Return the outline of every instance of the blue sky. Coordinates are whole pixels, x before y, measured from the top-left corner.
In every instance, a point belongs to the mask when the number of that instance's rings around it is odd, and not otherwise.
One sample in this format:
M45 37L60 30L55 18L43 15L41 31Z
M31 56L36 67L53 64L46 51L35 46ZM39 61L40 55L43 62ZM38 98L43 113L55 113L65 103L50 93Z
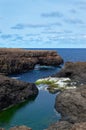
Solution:
M86 0L0 0L0 47L10 47L29 48L86 48Z

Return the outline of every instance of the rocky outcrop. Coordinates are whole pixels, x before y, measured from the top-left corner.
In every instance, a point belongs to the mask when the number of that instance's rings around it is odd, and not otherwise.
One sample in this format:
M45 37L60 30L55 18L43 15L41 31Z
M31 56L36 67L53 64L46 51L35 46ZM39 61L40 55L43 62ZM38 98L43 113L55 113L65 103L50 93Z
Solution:
M79 88L71 90L66 90L58 95L56 98L55 107L57 111L61 113L62 117L62 120L66 120L72 123L79 122L85 122L86 120L86 85L84 86L83 86Z
M57 95L55 103L55 107L57 111L61 113L62 116L61 121L54 124L50 126L47 130L85 130L86 128L86 62L78 62L74 63L70 62L67 62L64 67L60 72L53 76L58 77L67 77L71 79L73 81L77 83L77 88L66 90L61 93L58 95Z
M72 126L72 124L66 121L61 121L59 122L58 122L52 125L47 129L45 130L71 130Z
M82 122L80 123L76 123L73 125L71 130L86 130L86 122Z
M4 128L0 128L0 130L6 130Z
M55 106L56 110L60 112L62 115L62 119L65 120L69 121L73 123L78 122L85 122L86 120L86 62L78 62L74 63L70 62L68 62L64 65L66 66L57 74L56 73L56 77L68 77L72 79L70 80L74 80L78 84L80 85L75 89L71 90L66 90L58 95L56 98ZM81 84L81 88L80 86Z
M45 130L86 130L86 122L84 122L72 124L66 121L62 121L58 122L52 125L47 129Z
M0 110L1 110L8 107L12 105L14 105L21 102L26 101L24 100L29 99L33 97L36 97L38 93L38 90L36 86L34 85L36 84L31 83L27 83L13 79L9 78L5 76L0 75Z
M80 85L81 84L86 84L86 62L74 62L76 63L71 62L67 62L62 70L58 73L53 76L58 77L68 77L76 82L78 82L76 83Z
M9 129L10 130L32 130L32 129L27 127L23 125L24 126L16 126ZM6 130L4 128L0 128L0 130Z
M39 50L31 50L15 49L0 49L0 73L10 74L17 73L25 72L29 70L33 69L36 64L45 65L58 66L63 63L63 59L58 55L56 51L47 51L47 50L45 51L41 50L43 51Z
M73 85L75 84L68 78L62 78L52 77L48 76L50 77L39 79L34 83L38 86L39 90L41 88L42 90L42 87L44 91L45 90L47 89L50 93L54 93L55 95L55 93L63 91L67 89L73 89L77 87Z
M11 130L32 130L32 129L25 126L17 126L15 127L9 129Z

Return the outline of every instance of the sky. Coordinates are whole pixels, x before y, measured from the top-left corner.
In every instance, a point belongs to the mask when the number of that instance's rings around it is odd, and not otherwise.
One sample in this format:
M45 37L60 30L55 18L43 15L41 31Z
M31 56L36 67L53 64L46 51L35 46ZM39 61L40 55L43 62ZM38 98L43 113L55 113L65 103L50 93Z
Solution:
M0 0L0 47L13 48L86 48L86 0Z

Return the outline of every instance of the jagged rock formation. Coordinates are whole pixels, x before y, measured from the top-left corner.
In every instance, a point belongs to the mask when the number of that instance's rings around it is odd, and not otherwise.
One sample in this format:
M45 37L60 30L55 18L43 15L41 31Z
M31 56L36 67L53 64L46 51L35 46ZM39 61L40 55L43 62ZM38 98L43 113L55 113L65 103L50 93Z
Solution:
M66 120L72 123L79 122L85 122L86 120L86 85L84 86L82 86L82 87L70 90L66 90L58 95L56 98L55 107L57 111L61 113L63 121L64 120Z
M72 90L66 90L58 95L56 98L55 107L57 111L61 113L62 117L62 119L61 119L62 121L60 121L50 126L47 130L85 130L86 128L86 86L85 86Z
M57 95L55 103L55 107L57 111L61 113L62 117L61 119L62 121L56 123L50 126L47 130L85 130L86 128L86 62L78 62L74 63L70 62L67 62L64 67L60 72L53 76L58 77L67 77L76 82L78 86L76 89L68 90L63 91L63 92L58 95Z
M76 63L71 62L67 62L62 70L58 73L53 76L58 77L68 77L75 81L76 82L78 82L76 83L80 85L81 84L86 84L86 62L74 62Z
M12 105L14 105L21 102L25 101L26 99L30 99L32 97L36 97L38 93L38 90L36 86L34 85L36 84L31 83L27 83L13 79L9 78L5 76L0 75L0 110L1 110L8 107Z
M63 63L63 59L58 55L56 51L46 51L48 50L44 51L39 50L35 51L37 50L31 50L15 49L0 49L0 73L10 74L17 73L25 72L31 69L33 69L36 64L45 65L58 66Z

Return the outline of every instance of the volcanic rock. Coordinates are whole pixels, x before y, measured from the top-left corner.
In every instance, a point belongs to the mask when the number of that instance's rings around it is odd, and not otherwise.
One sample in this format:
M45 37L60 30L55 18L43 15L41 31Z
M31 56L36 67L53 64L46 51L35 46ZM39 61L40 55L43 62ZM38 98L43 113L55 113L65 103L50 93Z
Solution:
M47 51L41 50L28 50L18 49L14 49L10 48L12 49L0 49L0 73L7 74L20 73L25 72L29 70L33 69L36 64L45 65L50 66L48 65L54 66L58 66L63 63L63 59L58 55L56 51L49 51L45 50Z
M58 77L68 77L76 82L78 82L76 83L80 85L81 84L86 84L86 62L74 62L76 63L71 62L67 62L66 64L65 62L65 65L63 69L58 73L53 76Z
M0 128L0 130L6 130L4 128Z
M38 93L38 90L36 86L34 86L36 85L32 83L28 83L24 82L9 78L5 76L0 75L0 110L1 110L8 107L12 105L14 105L18 103L22 102L33 97L36 97Z
M52 125L47 129L45 130L86 130L86 122L84 122L72 124L66 121L60 121Z
M75 123L72 128L71 130L86 130L86 122L83 122L79 123Z
M55 103L55 107L58 112L61 113L61 121L58 122L50 126L47 130L86 130L86 62L78 62L74 63L70 62L67 62L62 70L58 73L53 76L56 77L61 77L59 78L65 77L69 78L76 83L76 88L72 89L66 90L57 95Z
M32 129L25 126L17 126L15 127L9 129L11 130L32 130Z
M72 126L72 124L66 121L61 121L59 122L58 122L52 125L47 129L45 130L71 130Z
M61 113L62 117L62 120L66 120L73 123L78 122L85 122L86 120L86 85L84 86L82 86L79 88L74 89L70 90L66 90L59 94L56 98L55 107L57 111Z

